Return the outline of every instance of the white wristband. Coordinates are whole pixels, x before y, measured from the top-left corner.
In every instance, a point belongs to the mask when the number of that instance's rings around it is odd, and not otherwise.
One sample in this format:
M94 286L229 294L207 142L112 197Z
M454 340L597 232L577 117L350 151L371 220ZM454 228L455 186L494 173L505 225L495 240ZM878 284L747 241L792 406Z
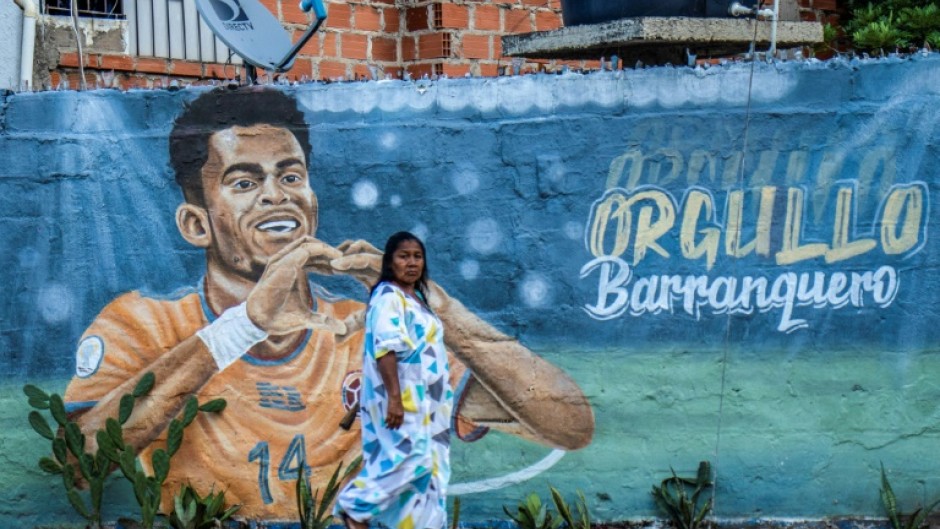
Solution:
M205 344L221 371L233 363L248 351L251 347L267 338L268 334L253 323L248 316L246 302L226 310L211 324L199 330L196 334Z

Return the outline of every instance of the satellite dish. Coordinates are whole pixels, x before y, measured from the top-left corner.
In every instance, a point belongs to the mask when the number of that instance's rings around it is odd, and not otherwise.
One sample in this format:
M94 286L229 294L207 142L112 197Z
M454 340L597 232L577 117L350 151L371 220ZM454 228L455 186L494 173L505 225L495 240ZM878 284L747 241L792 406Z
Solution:
M317 30L326 18L326 12L321 0L302 0L300 8L305 11L313 10L316 18L297 42L292 44L289 36L275 16L257 0L196 0L196 7L202 18L217 37L242 58L249 67L249 79L254 80L254 68L260 68L271 71L282 72L290 69L299 50Z

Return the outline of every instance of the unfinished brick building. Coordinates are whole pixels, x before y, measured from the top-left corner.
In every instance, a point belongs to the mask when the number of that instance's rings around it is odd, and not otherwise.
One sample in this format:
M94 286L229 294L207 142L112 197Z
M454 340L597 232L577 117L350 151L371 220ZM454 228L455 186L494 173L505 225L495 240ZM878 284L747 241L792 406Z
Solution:
M504 73L511 59L503 55L500 37L504 35L556 29L562 26L560 0L325 0L328 16L326 23L301 50L286 78L290 80L316 79L325 80L435 76L495 76ZM230 78L242 75L242 63L198 21L194 0L78 0L82 15L76 27L54 6L70 0L45 0L38 17L34 87L57 87L67 82L73 89L80 85L79 69L83 69L88 86L155 87ZM296 0L261 0L296 40L309 23L309 15L300 10ZM837 0L798 0L803 20L828 20L838 16ZM558 61L529 61L521 68L525 71L559 67ZM572 67L593 67L595 62L567 62Z

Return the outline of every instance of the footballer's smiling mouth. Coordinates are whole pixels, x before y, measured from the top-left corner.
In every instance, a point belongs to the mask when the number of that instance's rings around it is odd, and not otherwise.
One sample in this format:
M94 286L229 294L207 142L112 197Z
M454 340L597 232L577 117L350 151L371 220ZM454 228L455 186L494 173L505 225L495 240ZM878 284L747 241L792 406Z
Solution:
M256 225L256 229L263 232L277 234L286 234L294 232L300 227L300 223L297 219L290 217L278 217L262 221Z

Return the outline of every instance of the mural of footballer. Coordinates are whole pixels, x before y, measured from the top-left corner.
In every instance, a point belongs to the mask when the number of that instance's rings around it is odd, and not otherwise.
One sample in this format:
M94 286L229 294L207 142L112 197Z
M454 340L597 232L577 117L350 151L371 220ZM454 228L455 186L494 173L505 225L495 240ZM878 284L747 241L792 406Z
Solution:
M356 383L362 360L364 303L336 298L309 280L307 274L348 275L370 287L379 274L382 253L365 241L346 241L335 248L315 238L319 205L311 184L317 175L308 173L309 129L293 98L277 90L207 91L189 105L175 123L170 139L170 161L185 200L176 211L177 228L187 242L206 251L206 273L196 287L169 297L150 297L135 291L120 296L105 307L83 335L78 348L77 371L66 391L66 403L95 450L93 432L117 413L120 397L132 389L144 372L153 371L158 382L149 396L140 402L125 427L125 440L139 450L146 467L153 449L165 444L167 426L191 394L201 401L223 397L229 404L221 414L200 414L187 431L164 488L164 506L181 484L190 483L203 494L212 488L225 489L228 502L243 504L239 517L284 520L295 516L294 483L304 462L313 487L323 487L339 460L350 462L360 452L359 429L343 430L337 424L353 403L343 398ZM445 325L456 402L453 432L470 441L493 427L551 447L571 450L587 446L594 433L593 411L581 390L565 373L480 319L432 282L430 304Z

